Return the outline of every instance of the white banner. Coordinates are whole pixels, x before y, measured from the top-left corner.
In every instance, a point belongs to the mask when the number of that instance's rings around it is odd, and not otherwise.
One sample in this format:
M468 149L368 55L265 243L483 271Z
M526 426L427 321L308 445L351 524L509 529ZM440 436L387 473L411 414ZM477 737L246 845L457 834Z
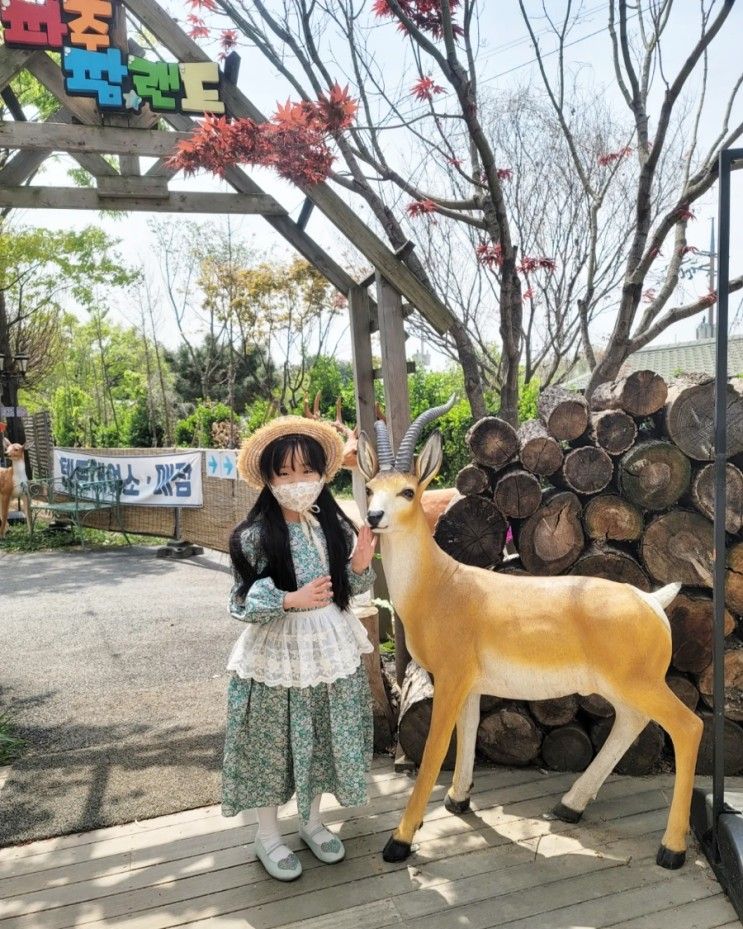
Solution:
M54 448L54 478L69 478L76 467L91 467L91 461L100 466L101 478L119 478L124 482L120 502L127 505L182 507L197 507L203 505L202 475L202 451L188 451L147 456L132 456L94 453L80 450Z
M206 473L208 477L213 477L234 480L237 478L237 450L209 449L205 451L205 457Z

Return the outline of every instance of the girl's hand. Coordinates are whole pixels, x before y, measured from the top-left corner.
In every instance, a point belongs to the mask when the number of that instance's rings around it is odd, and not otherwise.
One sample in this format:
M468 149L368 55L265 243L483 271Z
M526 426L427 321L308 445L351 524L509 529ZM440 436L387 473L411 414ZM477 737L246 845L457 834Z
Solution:
M368 525L364 524L359 531L355 550L351 560L351 566L353 571L357 574L362 574L370 565L375 550L377 539Z
M285 609L315 609L329 605L332 601L333 595L331 576L327 575L318 578L308 583L297 590L285 593L283 604Z

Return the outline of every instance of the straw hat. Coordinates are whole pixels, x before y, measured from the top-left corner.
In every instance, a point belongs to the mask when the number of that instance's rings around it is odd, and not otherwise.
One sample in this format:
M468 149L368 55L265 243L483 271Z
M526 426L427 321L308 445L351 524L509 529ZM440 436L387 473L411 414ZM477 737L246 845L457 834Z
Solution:
M316 440L322 448L326 459L326 469L324 478L327 482L331 481L341 467L343 452L343 444L340 437L329 423L298 416L284 416L273 420L260 428L244 442L239 453L237 465L240 476L253 488L261 490L265 483L260 471L260 460L264 451L271 442L288 435L301 435L308 436Z

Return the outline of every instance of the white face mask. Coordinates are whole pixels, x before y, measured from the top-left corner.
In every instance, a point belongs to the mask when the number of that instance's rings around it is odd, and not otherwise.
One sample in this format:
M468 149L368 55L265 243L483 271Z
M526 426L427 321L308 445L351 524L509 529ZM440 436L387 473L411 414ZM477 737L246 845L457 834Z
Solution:
M323 480L307 481L277 485L268 485L278 503L286 509L294 512L303 513L311 509L325 485Z

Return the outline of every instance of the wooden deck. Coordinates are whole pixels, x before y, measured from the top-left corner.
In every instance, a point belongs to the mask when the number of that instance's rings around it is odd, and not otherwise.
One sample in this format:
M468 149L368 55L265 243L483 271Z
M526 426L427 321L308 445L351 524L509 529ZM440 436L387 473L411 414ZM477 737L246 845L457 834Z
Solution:
M542 819L576 775L545 774L535 769L477 770L472 812L459 818L446 812L441 803L445 787L437 786L417 840L418 852L402 865L384 864L379 851L398 820L411 785L409 777L393 774L389 760L375 761L369 806L359 811L328 806L326 820L338 829L347 846L347 860L336 866L319 865L306 850L299 852L305 871L300 881L283 885L267 877L250 850L255 825L248 814L227 821L216 806L0 850L0 929L60 929L64 927L162 929L177 926L251 929L377 929L406 926L415 929L589 929L608 927L619 929L738 929L741 925L703 857L692 845L686 866L676 873L662 870L653 863L667 814L671 777L610 778L578 827ZM291 803L281 821L290 845L299 851Z

